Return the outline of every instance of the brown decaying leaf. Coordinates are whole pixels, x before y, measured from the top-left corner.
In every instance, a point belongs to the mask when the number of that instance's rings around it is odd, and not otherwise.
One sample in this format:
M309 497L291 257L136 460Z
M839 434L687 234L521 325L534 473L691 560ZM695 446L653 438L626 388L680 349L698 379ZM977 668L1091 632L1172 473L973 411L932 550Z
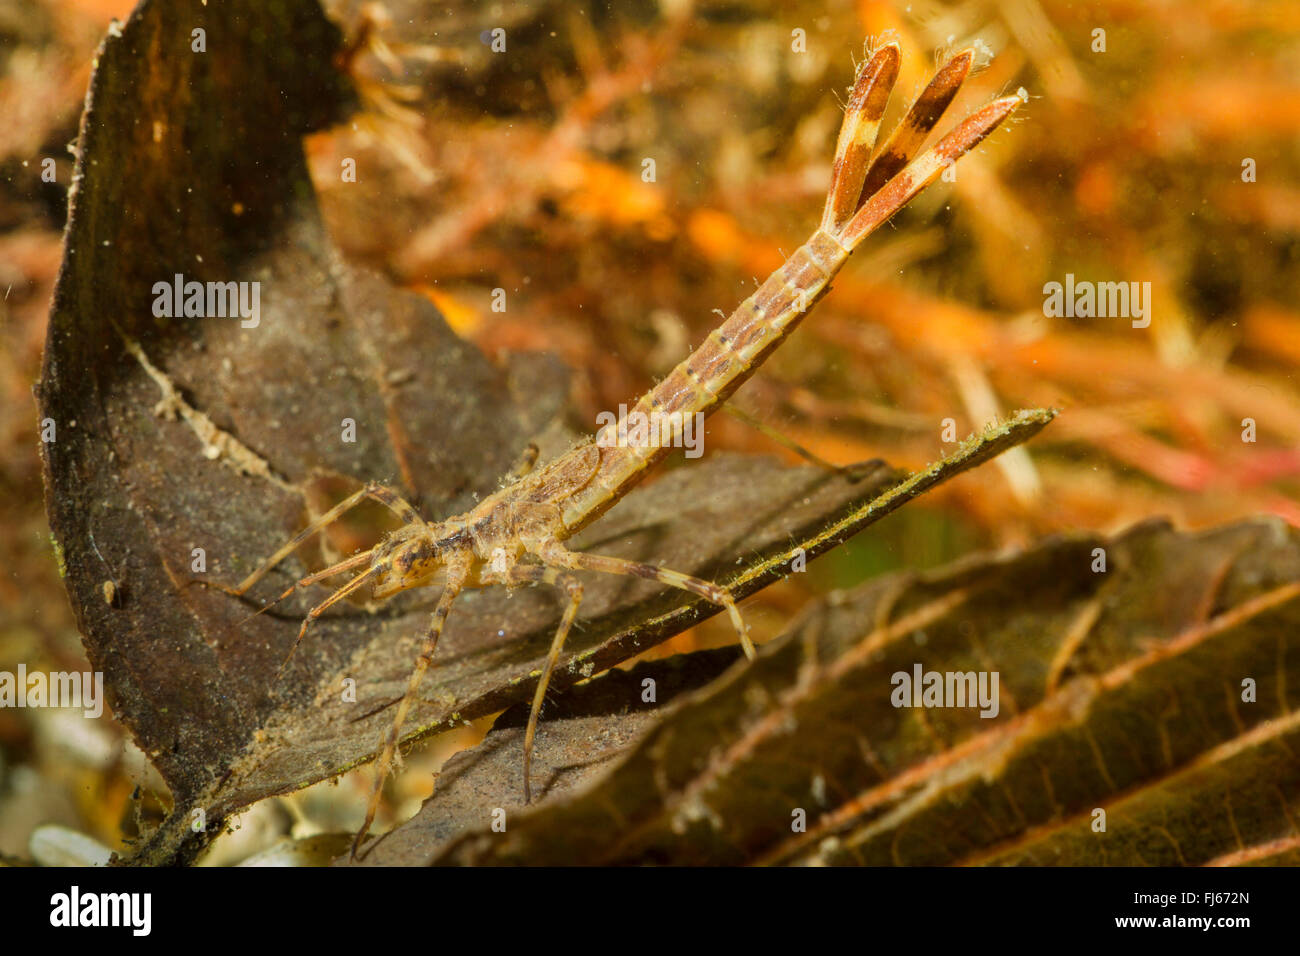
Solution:
M663 717L665 704L685 693L703 687L744 656L738 647L726 647L640 663L629 671L615 669L569 690L547 706L544 723L540 725L539 740L545 742L534 757L533 776L534 800L546 800L575 791L597 777L643 733ZM370 844L357 861L339 853L338 864L365 866L425 864L439 846L491 822L493 812L503 812L507 828L522 806L523 768L519 758L529 706L519 703L498 717L485 743L457 754L445 763L436 778L437 795L416 817Z
M1300 675L1300 533L1279 521L1264 519L1189 535L1152 520L1113 538L1070 534L1006 556L971 558L929 573L892 575L816 604L750 666L737 665L703 689L680 696L651 723L622 674L616 690L632 713L570 719L554 727L560 752L580 733L600 771L530 810L510 807L505 833L490 830L493 796L479 786L498 771L496 754L518 730L493 731L477 754L462 754L453 776L413 819L377 843L372 862L459 864L988 864L1165 865L1295 863L1300 844L1294 822L1300 812L1300 720L1287 697ZM998 671L1001 705L996 717L980 718L978 708L895 708L893 676L920 664L925 671ZM806 831L794 832L792 813L806 811ZM1255 683L1256 700L1243 701L1245 680ZM1098 548L1105 550L1106 572L1094 571ZM453 836L446 821L473 827ZM625 745L624 725L635 730L635 742Z
M77 176L39 393L43 414L57 423L57 440L44 446L47 508L90 659L104 673L114 711L158 766L176 801L171 818L136 849L134 863L176 862L194 858L231 812L265 796L324 779L373 756L410 669L414 644L427 620L429 594L412 594L371 614L348 604L321 619L280 679L275 675L314 596L305 593L254 619L248 615L297 575L291 562L245 603L191 580L232 585L318 510L322 478L395 483L432 516L455 514L492 489L529 440L555 424L565 405L562 377L554 365L533 357L499 370L450 332L430 304L344 265L321 224L300 146L300 136L344 115L350 92L328 65L340 38L313 3L256 4L250 1L197 9L180 18L164 3L144 2L100 50L79 138ZM730 581L738 598L781 576L795 546L814 556L935 484L1035 434L1053 413L1020 413L908 481L879 463L858 483L762 460L715 458L676 473L623 503L574 543ZM558 613L551 595L539 592L469 594L458 604L438 650L438 665L405 726L408 739L501 709L529 695ZM591 579L571 658L554 680L556 690L639 652L716 610L619 579ZM261 320L252 329L231 318L154 318L154 283L186 280L261 282ZM114 569L123 599L113 606L103 598L104 562ZM191 53L191 30L206 28L207 53ZM355 443L340 440L344 419L355 422ZM355 680L355 703L344 701L342 678ZM207 830L194 832L195 809L203 809ZM193 570L201 547L207 571ZM103 560L86 546L93 533Z

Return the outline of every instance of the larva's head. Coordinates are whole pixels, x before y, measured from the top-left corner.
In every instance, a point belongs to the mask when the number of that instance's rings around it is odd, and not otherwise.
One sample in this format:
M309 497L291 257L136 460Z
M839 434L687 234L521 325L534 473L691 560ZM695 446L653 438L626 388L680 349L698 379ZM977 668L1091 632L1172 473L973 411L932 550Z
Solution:
M404 590L434 583L444 571L449 553L466 546L464 531L439 524L432 524L427 526L407 525L390 535L375 548L370 570L374 576L373 595L376 599L382 599Z

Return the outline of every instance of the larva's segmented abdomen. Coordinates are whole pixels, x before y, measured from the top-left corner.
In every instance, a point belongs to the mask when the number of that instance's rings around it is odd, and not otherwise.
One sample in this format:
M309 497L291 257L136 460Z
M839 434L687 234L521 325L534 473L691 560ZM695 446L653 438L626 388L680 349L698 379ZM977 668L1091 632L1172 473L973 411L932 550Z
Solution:
M679 444L692 416L708 414L731 395L796 326L860 242L942 174L949 165L978 144L1029 96L1022 90L1015 96L999 99L968 117L925 154L912 158L955 95L973 64L973 51L962 51L939 71L877 157L872 157L877 129L898 71L898 47L893 43L880 46L858 75L839 137L822 227L801 247L696 350L615 424L604 426L595 439L601 457L588 482L559 503L565 534L572 534L610 508L646 470ZM566 455L552 466L561 469L571 467ZM650 426L636 433L639 423L648 421Z
M828 233L819 230L798 249L691 354L629 410L628 421L638 414L653 422L672 416L707 415L730 396L756 369L764 357L790 334L845 262L850 252ZM657 428L650 428L648 441L633 441L616 426L606 426L596 435L601 454L600 466L587 486L564 505L564 523L570 534L594 520L619 498L621 491L678 444L683 423L677 421L669 442L660 441Z

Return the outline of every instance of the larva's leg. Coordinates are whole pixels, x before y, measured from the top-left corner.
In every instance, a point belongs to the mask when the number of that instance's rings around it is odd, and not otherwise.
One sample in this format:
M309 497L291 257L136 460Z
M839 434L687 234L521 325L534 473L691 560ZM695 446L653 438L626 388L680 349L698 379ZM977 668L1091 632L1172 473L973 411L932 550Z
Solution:
M508 484L525 476L531 472L537 462L539 454L539 446L534 442L530 442L507 473L504 480Z
M549 583L564 588L570 600L555 634L536 688L525 732L524 747L524 785L525 803L531 802L531 787L530 783L531 761L536 731L549 683L582 600L583 590L581 583L574 577L555 568L532 565L516 565L511 572L511 583Z
M572 570L585 570L603 573L637 577L656 581L669 586L692 592L721 607L725 608L736 630L746 656L752 660L756 657L756 651L733 598L727 590L713 583L672 570L623 559L570 551L558 542L548 542L537 549L536 554L549 565Z
M877 153L866 173L855 208L872 195L907 165L923 144L957 94L973 66L974 50L968 49L955 55L940 68Z
M345 513L360 504L367 497L386 506L406 523L424 524L423 520L415 509L395 492L384 486L371 482L317 518L285 544L239 584L231 593L237 596L243 595L273 568L311 536L338 519Z
M770 426L758 418L729 404L722 405L722 410L759 432L776 443L790 450L810 463L831 473L844 476L852 480L857 480L867 472L852 466L840 466L826 460Z
M430 665L452 604L463 588L467 576L465 568L449 566L446 584L438 600L414 670L410 677L407 689L398 706L376 765L375 779L368 802L365 819L353 842L351 855L354 860L361 843L373 822L381 797L383 784L391 769L398 746L400 731L426 671Z
M391 488L374 482L368 482L364 490L372 499L388 508L406 524L414 524L421 525L425 524L424 519L414 507Z

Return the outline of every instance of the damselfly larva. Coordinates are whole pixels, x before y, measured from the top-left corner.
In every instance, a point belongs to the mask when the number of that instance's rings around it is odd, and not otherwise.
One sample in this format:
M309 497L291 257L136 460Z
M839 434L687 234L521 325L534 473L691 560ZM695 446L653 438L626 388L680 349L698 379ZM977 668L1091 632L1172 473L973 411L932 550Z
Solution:
M374 547L298 581L289 591L352 571L362 571L307 613L294 646L301 642L312 619L369 583L377 600L414 587L435 586L441 589L420 653L381 750L364 824L353 842L354 855L375 817L383 782L392 765L404 720L430 664L453 602L464 589L544 583L562 588L569 598L535 690L523 745L525 800L530 799L529 770L540 709L582 599L583 587L572 571L636 576L694 593L727 610L748 658L756 655L732 595L717 584L653 565L568 550L563 542L603 514L675 446L652 428L646 443L627 443L625 421L620 419L535 471L524 474L462 515L429 522L392 490L371 483L318 518L233 590L242 595L305 540L368 497L391 508L405 523ZM687 358L625 414L659 420L669 415L679 431L686 416L711 413L744 383L794 328L827 287L857 245L989 134L1028 97L1024 94L998 99L966 118L929 150L913 159L970 72L975 51L962 51L944 64L884 144L875 150L877 132L899 70L901 52L895 42L877 47L856 76L837 143L826 205L819 229Z

